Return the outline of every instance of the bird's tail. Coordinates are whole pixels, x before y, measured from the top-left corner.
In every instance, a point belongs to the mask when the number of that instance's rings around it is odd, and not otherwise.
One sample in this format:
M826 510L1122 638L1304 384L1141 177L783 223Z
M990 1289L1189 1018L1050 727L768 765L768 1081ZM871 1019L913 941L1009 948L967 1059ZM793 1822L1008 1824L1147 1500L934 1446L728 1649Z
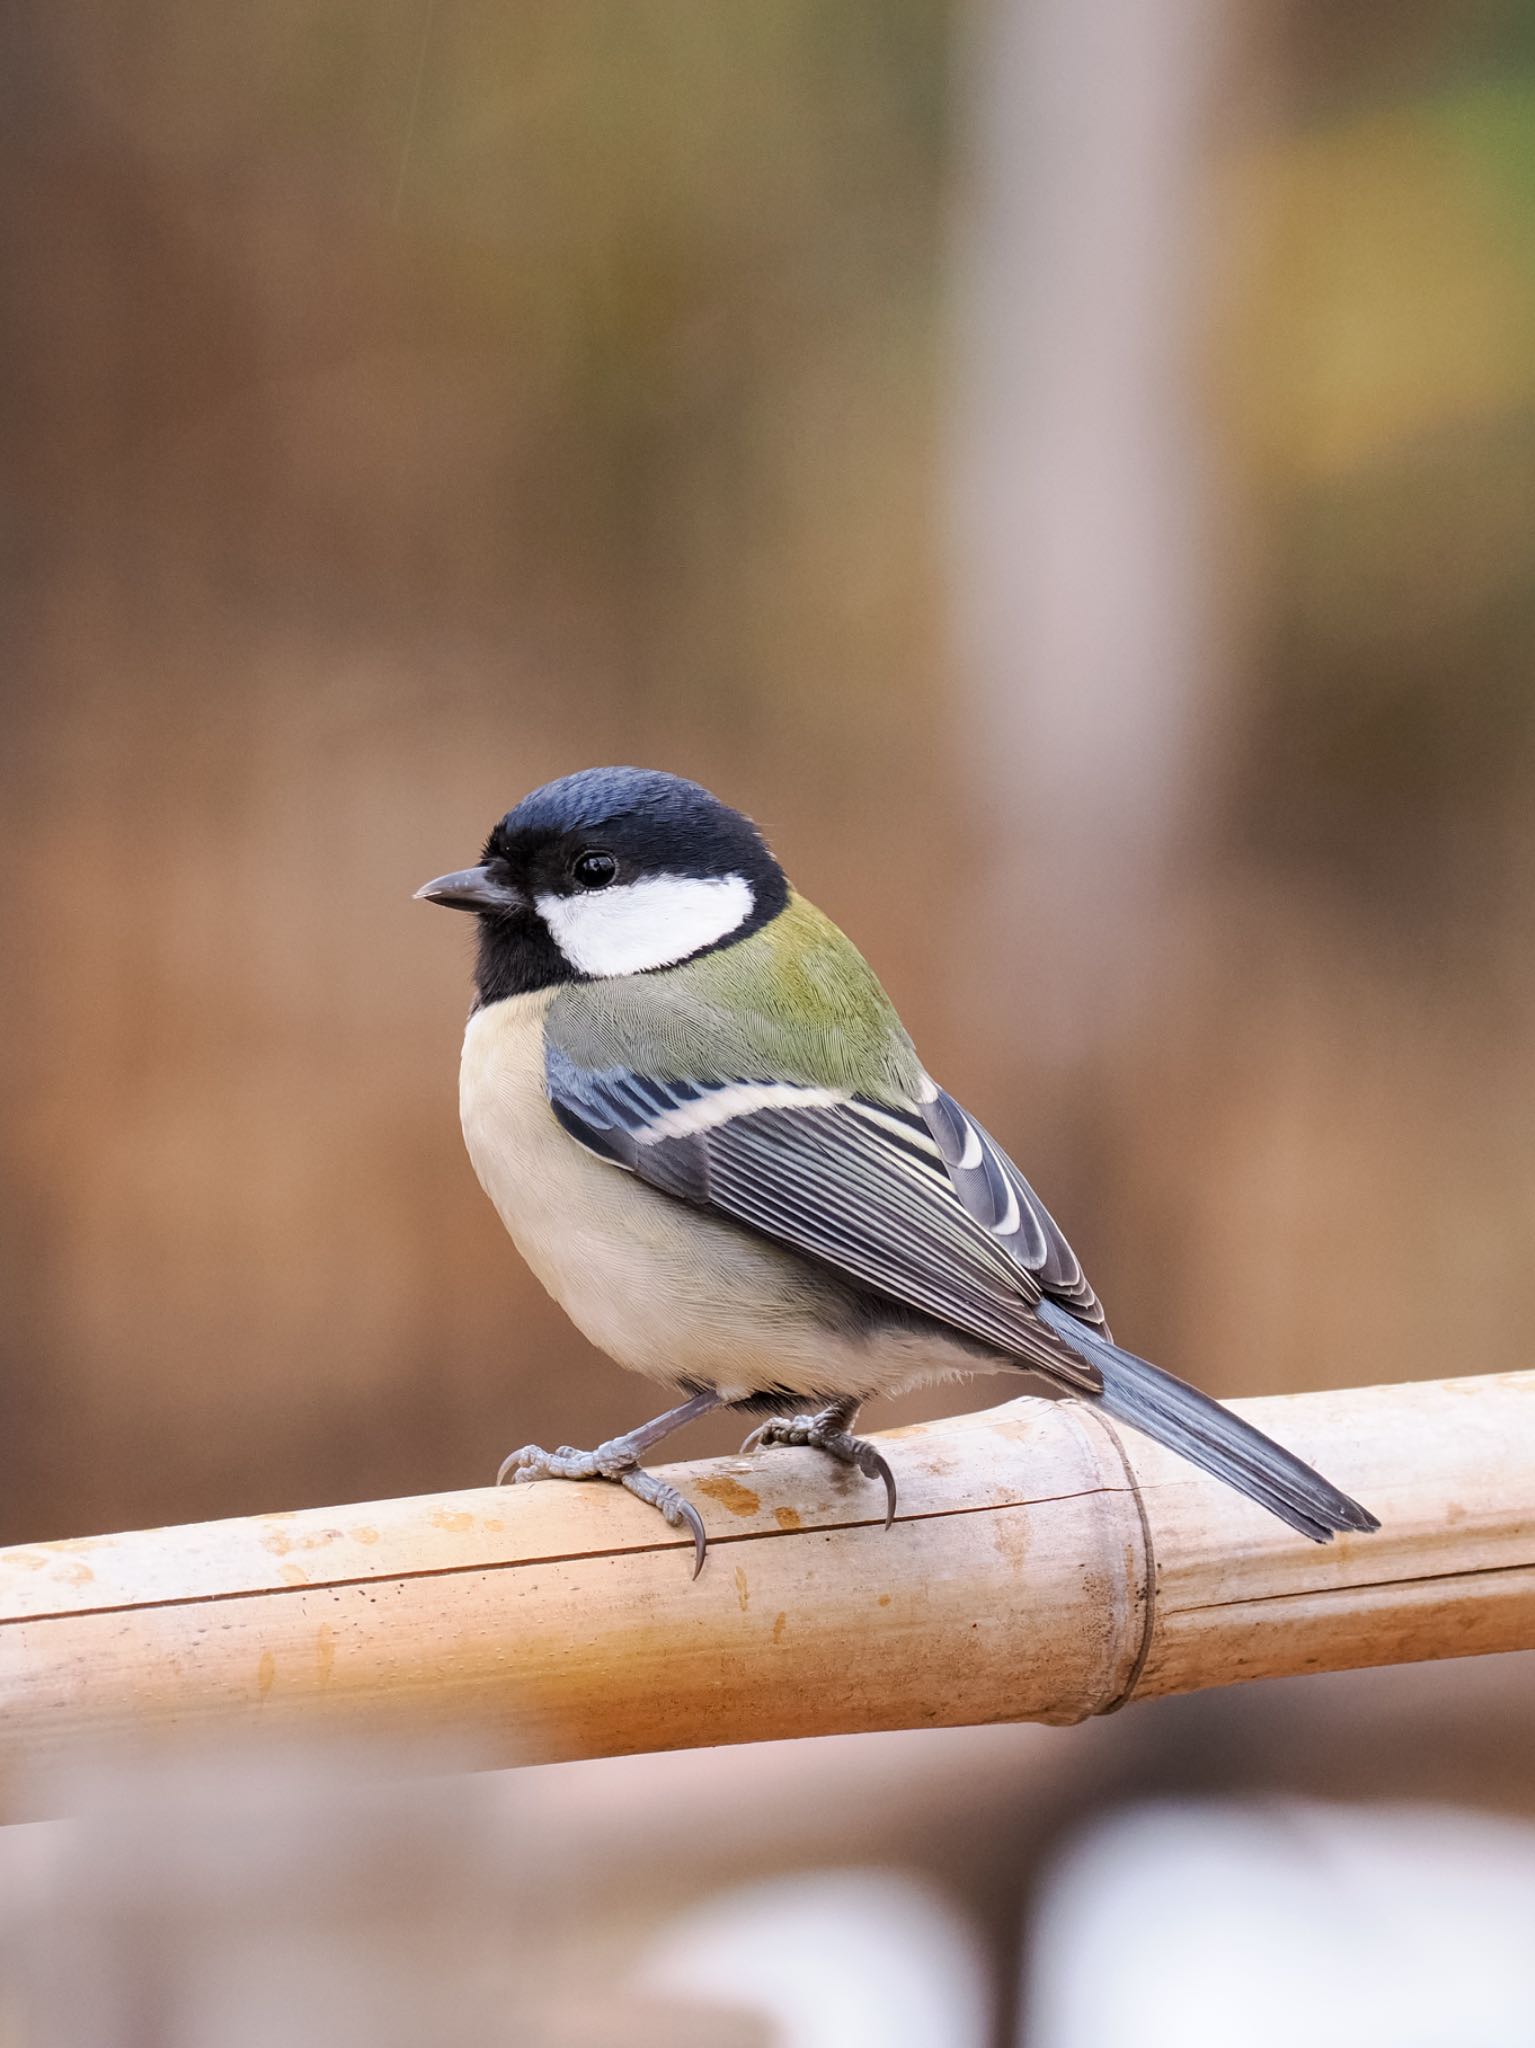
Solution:
M1047 1297L1036 1306L1036 1314L1062 1342L1100 1370L1104 1386L1098 1403L1112 1419L1130 1425L1248 1497L1313 1541L1325 1543L1338 1531L1373 1531L1380 1526L1377 1518L1288 1451L1222 1405L1163 1370L1113 1344Z

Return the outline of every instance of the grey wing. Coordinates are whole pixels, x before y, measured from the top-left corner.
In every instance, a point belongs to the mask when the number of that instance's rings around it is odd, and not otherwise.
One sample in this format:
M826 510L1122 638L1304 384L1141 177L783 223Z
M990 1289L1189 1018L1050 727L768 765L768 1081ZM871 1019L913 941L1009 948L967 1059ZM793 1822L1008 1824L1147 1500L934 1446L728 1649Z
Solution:
M932 1096L921 1105L924 1119L948 1170L958 1196L970 1212L1011 1248L1016 1259L1034 1278L1041 1293L1056 1300L1106 1337L1105 1313L1068 1242L1023 1175L990 1136L954 1099L930 1082Z
M1033 1313L1045 1286L1027 1257L1043 1248L1037 1267L1047 1271L1065 1243L1026 1188L1016 1196L1017 1228L1003 1199L1000 1234L967 1191L968 1162L952 1171L944 1155L945 1140L929 1123L930 1105L892 1106L797 1084L662 1079L618 1067L595 1071L578 1066L551 1043L546 1060L551 1106L567 1132L588 1149L667 1194L713 1211L833 1268L862 1287L904 1304L1083 1393L1099 1392L1100 1370L1055 1336Z

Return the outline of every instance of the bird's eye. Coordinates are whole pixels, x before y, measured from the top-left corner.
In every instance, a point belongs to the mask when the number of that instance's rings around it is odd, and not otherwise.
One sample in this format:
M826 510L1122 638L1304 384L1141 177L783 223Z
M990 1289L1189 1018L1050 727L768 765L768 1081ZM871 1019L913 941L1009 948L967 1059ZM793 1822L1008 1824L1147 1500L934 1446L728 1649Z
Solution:
M608 886L615 880L618 870L618 863L614 856L605 852L587 851L577 856L572 864L571 873L576 884L584 890L598 890Z

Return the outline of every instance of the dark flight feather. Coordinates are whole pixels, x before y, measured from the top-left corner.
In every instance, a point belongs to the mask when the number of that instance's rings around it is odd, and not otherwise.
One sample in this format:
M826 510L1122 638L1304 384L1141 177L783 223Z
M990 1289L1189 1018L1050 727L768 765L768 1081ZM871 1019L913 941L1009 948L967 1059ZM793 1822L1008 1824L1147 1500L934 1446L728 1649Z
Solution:
M1367 1532L1380 1528L1378 1519L1295 1456L1220 1403L1172 1375L1105 1339L1047 1300L1037 1309L1040 1316L1060 1338L1098 1366L1103 1382L1098 1404L1114 1419L1139 1430L1248 1497L1313 1541L1328 1542L1334 1532Z

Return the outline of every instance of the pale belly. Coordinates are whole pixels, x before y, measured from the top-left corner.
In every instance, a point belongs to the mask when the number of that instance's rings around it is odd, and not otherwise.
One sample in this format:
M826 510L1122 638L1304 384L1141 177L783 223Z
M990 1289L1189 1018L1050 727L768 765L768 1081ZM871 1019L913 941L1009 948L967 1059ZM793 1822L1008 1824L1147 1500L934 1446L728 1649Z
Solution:
M472 1015L466 1032L461 1065L460 1111L466 1144L478 1178L531 1270L586 1336L618 1363L658 1380L714 1386L729 1401L776 1389L809 1398L847 1392L863 1397L986 1367L973 1354L926 1335L845 1333L818 1299L815 1283L792 1254L668 1198L583 1150L555 1121L545 1090L542 1023L552 991L498 1001Z

